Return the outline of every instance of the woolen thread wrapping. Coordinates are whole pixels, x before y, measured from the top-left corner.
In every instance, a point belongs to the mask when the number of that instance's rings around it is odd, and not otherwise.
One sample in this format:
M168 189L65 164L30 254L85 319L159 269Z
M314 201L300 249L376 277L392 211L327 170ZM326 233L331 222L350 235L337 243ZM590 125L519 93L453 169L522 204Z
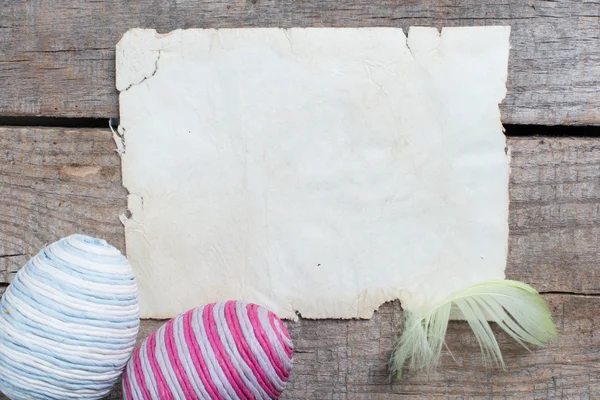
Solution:
M0 301L0 390L13 400L29 399L40 400L100 399L107 395L120 376L134 349L139 328L139 310L136 281L128 261L120 252L105 241L81 235L74 235L62 239L43 249L18 272Z
M124 399L129 400L141 400L158 399L162 400L205 399L209 400L234 399L279 399L291 372L293 357L293 344L285 325L275 314L260 306L239 301L229 301L209 304L186 312L169 321L146 339L135 351L126 368L123 378Z

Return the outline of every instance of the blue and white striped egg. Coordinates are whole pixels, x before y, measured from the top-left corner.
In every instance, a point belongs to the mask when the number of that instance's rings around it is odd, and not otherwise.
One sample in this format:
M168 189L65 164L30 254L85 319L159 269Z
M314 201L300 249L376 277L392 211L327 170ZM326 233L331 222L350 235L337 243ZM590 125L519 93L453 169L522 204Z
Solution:
M119 250L104 241L81 235L72 235L47 246L28 262L17 274L0 301L0 390L12 400L29 399L99 399L107 395L120 376L134 348L139 328L139 310L136 281L129 263Z

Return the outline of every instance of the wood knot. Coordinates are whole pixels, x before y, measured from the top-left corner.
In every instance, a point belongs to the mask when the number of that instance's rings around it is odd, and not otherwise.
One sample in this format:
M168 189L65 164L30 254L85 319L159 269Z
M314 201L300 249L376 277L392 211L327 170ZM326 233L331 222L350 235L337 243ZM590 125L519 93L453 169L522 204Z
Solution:
M72 164L70 165L61 167L59 171L61 175L62 174L79 178L84 178L96 174L101 171L101 167L96 165L86 165Z

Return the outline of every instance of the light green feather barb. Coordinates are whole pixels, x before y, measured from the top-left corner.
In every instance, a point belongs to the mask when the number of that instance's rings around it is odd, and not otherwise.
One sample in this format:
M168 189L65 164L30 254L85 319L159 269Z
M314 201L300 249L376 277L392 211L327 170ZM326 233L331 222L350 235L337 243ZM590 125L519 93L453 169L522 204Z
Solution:
M402 370L408 361L408 368L413 371L429 370L439 363L442 348L445 343L445 337L450 315L458 315L459 319L466 320L473 331L481 349L483 358L487 362L492 361L504 368L504 363L498 343L489 324L488 320L495 322L516 341L526 348L528 343L540 346L557 335L547 304L535 289L525 283L509 280L494 280L472 285L449 296L430 311L421 315L416 315L406 310L402 334L396 343L391 360L391 371L398 379L402 374Z

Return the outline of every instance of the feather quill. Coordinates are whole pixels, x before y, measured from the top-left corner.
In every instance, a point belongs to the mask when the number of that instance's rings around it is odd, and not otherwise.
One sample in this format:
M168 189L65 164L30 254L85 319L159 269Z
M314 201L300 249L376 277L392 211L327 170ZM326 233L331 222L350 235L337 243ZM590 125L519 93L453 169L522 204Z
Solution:
M526 343L541 346L557 334L547 304L535 289L525 283L509 280L494 280L472 285L449 296L428 312L418 316L406 310L403 331L395 345L391 360L391 371L397 378L401 377L403 368L408 364L408 368L413 371L429 370L438 365L442 348L445 344L445 336L450 316L458 313L459 319L466 320L474 333L486 362L492 361L504 368L504 363L499 346L488 320L495 322L514 339L528 350Z

